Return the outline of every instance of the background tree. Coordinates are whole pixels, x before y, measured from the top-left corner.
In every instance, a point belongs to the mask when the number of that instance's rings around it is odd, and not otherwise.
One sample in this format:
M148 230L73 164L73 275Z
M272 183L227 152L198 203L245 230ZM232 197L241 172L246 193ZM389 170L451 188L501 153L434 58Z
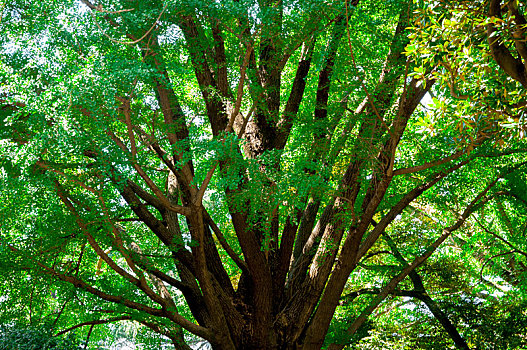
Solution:
M459 27L441 31L426 23L451 23L434 8L405 1L386 2L256 1L108 1L95 3L86 0L31 4L17 0L5 5L2 14L2 103L0 257L7 304L21 307L1 316L6 320L28 315L30 324L49 318L57 334L84 329L89 337L98 324L134 321L169 339L177 349L188 349L192 336L208 341L216 349L337 349L375 332L375 323L365 321L389 295L417 298L431 311L456 346L466 348L478 343L458 326L445 300L433 300L428 293L445 287L445 276L433 284L434 273L448 273L441 260L451 258L452 241L467 252L463 263L451 264L466 273L474 262L501 279L511 269L511 286L522 268L525 249L509 235L503 237L503 227L514 229L525 224L513 210L524 205L521 189L525 187L525 147L518 118L504 119L499 96L491 100L470 81L465 95L460 96L456 78L467 81L472 56L512 78L494 79L484 87L496 90L504 83L517 103L522 99L521 81L502 66L498 55L484 56L481 51L436 54L425 39L441 35L459 35ZM489 236L497 237L509 254L488 250ZM433 87L434 107L421 108L419 103ZM464 52L464 46L439 38L446 51L451 45ZM441 246L438 257L416 271ZM511 105L507 113L522 111L521 103ZM482 290L457 286L465 294ZM514 260L496 259L510 254ZM494 2L485 13L496 11ZM468 228L454 236L466 223Z
M36 349L65 350L80 349L73 333L69 333L68 338L63 339L55 337L54 338L50 328L38 327L18 327L13 325L7 326L3 325L1 330L0 337L0 349L5 350L31 350Z

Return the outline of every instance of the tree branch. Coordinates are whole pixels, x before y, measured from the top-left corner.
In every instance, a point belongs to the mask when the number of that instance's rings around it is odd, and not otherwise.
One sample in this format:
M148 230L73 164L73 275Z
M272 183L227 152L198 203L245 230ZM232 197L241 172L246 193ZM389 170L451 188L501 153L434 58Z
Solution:
M516 59L511 53L507 47L503 44L503 40L493 23L487 23L487 39L491 53L497 63L504 71L504 72L517 81L525 88L527 88L527 75L525 66L520 59ZM489 12L489 16L497 18L501 18L501 0L490 0Z
M401 281L419 266L428 259L437 248L455 231L461 227L472 213L484 204L490 199L489 197L485 198L484 197L496 184L500 178L514 170L509 170L501 174L493 181L472 200L458 219L454 224L444 229L442 235L434 241L425 253L415 258L413 262L406 267L403 271L393 278L390 281L382 290L378 295L352 324L346 331L349 336L353 335L375 309L386 297L388 295L393 292L400 281ZM343 345L332 346L332 349L342 349ZM520 163L513 169L515 170L525 163Z
M132 320L132 316L123 316L119 317L115 317L107 319L100 320L96 320L84 322L73 326L59 332L53 336L57 337L74 330L81 327L89 325L96 325L103 324L120 321L125 320Z

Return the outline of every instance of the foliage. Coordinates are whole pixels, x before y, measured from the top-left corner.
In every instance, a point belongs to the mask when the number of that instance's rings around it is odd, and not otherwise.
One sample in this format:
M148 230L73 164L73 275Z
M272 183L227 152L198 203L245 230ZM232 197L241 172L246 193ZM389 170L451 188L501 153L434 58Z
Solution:
M80 349L78 342L73 333L71 333L65 337L59 338L53 336L49 328L43 325L37 327L33 326L29 327L16 325L3 325L0 329L0 349L5 350L35 350L39 349L46 350L67 350Z
M93 347L126 337L154 348L171 344L178 349L190 349L190 344L208 344L215 349L247 349L438 348L519 348L524 345L527 259L525 102L527 79L519 68L526 63L524 4L516 1L423 1L230 0L226 1L160 0L129 0L28 2L16 0L2 6L0 47L0 284L3 324L29 323L30 329L10 328L8 334L32 334L35 325L48 323L47 336L75 332Z

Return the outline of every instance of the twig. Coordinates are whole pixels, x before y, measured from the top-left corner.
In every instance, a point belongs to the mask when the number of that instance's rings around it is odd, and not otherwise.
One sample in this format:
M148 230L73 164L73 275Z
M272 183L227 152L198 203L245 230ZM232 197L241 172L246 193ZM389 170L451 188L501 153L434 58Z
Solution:
M245 129L247 125L250 118L254 112L256 108L256 101L255 101L252 106L251 109L245 118L243 124L238 133L237 137L240 139L245 132Z
M91 334L95 325L93 323L90 327L90 328L87 335L84 347L84 349L88 349L87 348Z
M116 317L108 319L100 320L96 320L84 322L68 328L54 335L56 337L60 336L73 330L87 325L91 325L92 327L95 325L102 324L119 321L124 320L130 320L133 318L130 316L122 316L120 317Z
M198 190L193 201L195 206L201 206L203 197L204 197L205 191L217 167L219 163L217 160L214 165L212 167L208 172L202 184Z
M235 119L239 113L243 96L243 88L245 80L246 73L246 69L248 65L250 56L253 51L253 46L249 45L246 51L243 62L240 72L240 77L238 82L237 91L237 97L234 110L231 115L226 131L228 132L232 131L233 126Z
M111 41L115 43L127 45L132 45L138 43L148 36L152 32L156 26L161 17L165 11L169 3L165 4L165 5L157 18L154 23L146 33L138 39L136 40L126 42L114 39L104 32L104 29L100 25L97 20L94 14L90 11L90 15L94 18L94 22L101 31L104 36L105 36ZM82 0L85 4L93 10L104 13L113 13L111 12L105 11L100 7L95 7L90 3L88 1ZM125 12L130 10L122 10L119 12Z
M501 236L485 227L475 216L474 218L475 220L484 231L499 239L499 240L503 242L510 247L513 251L518 253L527 257L527 252L522 251L518 249L513 245L505 239L501 237Z
M516 250L512 250L507 252L497 254L492 256L485 261L480 270L480 280L482 281L484 280L483 275L483 271L486 265L492 261L495 258L502 256L511 254L518 253L518 251Z

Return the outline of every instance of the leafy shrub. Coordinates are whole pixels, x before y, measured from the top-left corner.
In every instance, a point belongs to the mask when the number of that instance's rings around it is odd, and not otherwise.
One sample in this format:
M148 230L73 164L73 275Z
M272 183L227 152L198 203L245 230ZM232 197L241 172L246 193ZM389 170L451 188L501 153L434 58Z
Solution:
M8 325L0 325L0 350L67 350L80 349L79 343L75 338L74 332L64 337L53 337L50 328L44 325L38 326Z

